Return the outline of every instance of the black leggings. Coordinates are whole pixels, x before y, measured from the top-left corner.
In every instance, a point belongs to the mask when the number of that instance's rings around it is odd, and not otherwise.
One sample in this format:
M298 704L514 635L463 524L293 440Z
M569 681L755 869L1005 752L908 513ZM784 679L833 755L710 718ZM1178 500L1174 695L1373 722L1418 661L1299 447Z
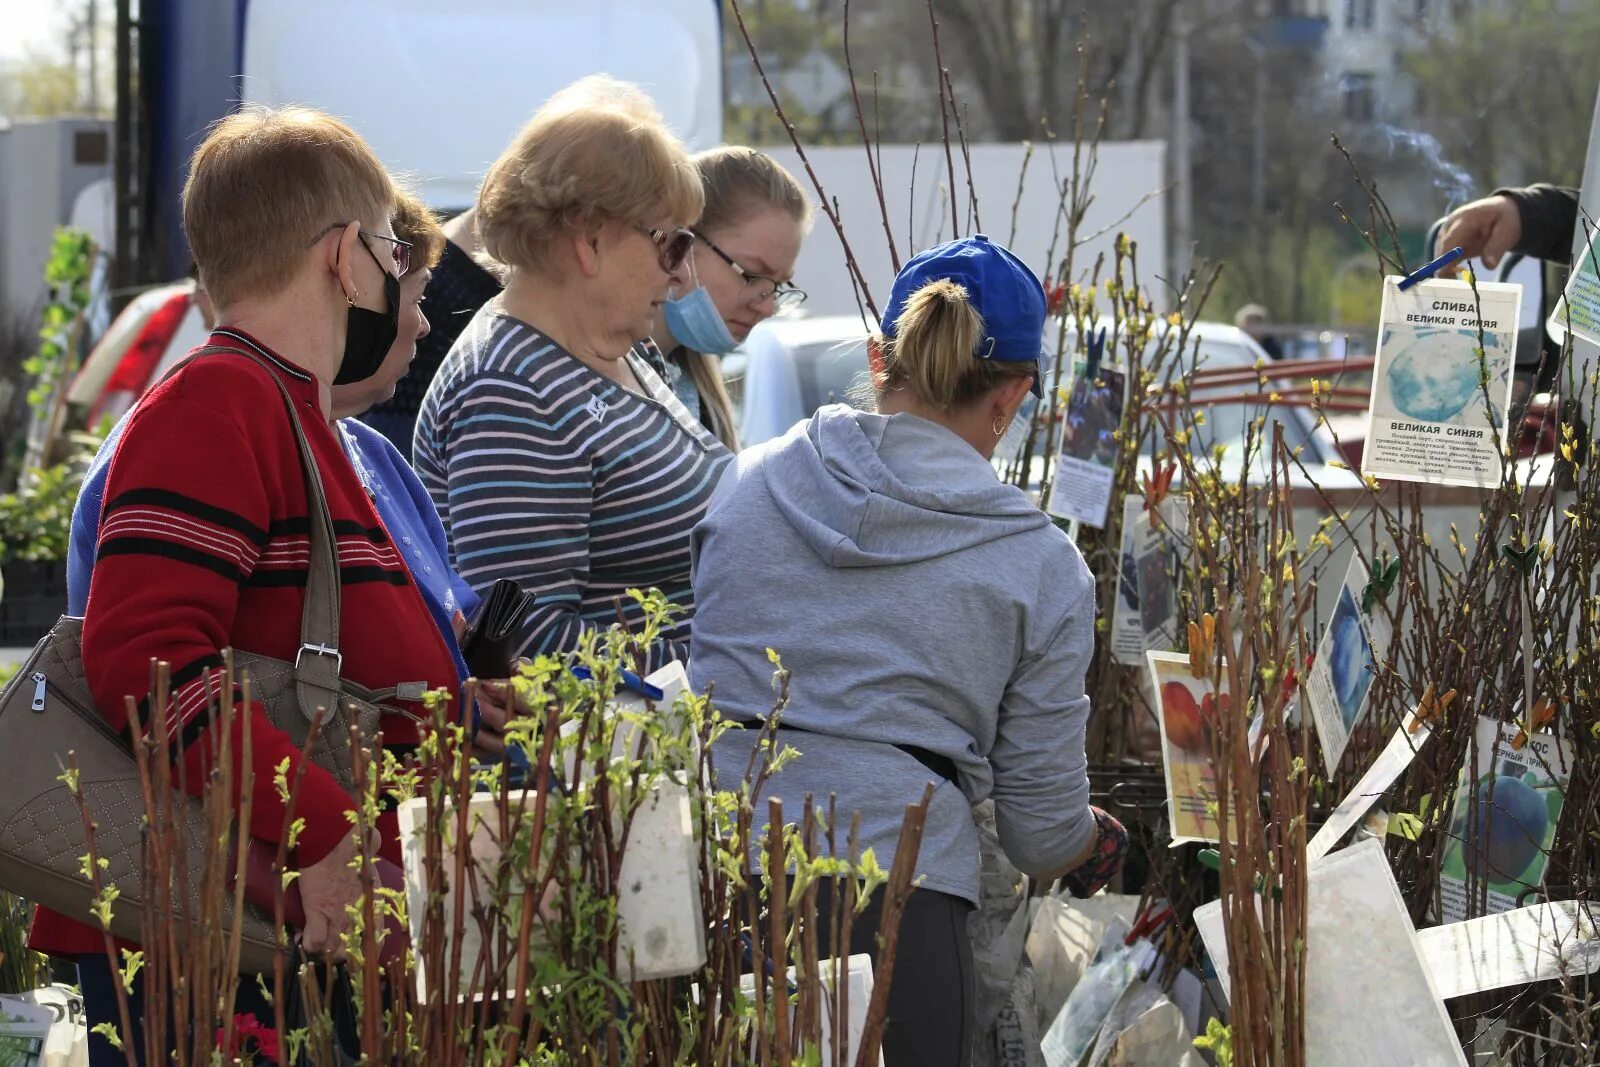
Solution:
M975 1033L975 982L968 922L971 904L961 898L919 888L910 893L900 920L883 1042L885 1067L968 1067ZM869 953L876 969L879 952L876 937L882 914L883 894L881 888L851 926L851 954ZM819 944L828 945L832 914L830 884L823 882L819 896Z

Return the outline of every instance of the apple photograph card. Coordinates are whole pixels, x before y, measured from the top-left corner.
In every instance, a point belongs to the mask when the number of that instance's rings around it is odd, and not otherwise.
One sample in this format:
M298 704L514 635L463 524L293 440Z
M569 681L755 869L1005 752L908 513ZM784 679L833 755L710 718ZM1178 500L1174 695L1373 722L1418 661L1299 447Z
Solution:
M1217 810L1218 795L1213 757L1213 730L1220 704L1227 700L1227 694L1215 692L1209 679L1197 679L1191 674L1188 655L1151 651L1147 655L1159 717L1172 845L1198 841L1213 842L1220 840Z

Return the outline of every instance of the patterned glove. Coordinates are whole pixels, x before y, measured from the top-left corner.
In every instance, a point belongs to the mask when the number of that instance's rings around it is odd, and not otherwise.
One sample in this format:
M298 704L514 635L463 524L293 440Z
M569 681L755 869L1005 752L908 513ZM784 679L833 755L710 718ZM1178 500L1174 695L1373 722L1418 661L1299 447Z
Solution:
M1106 886L1122 865L1128 849L1128 833L1119 820L1097 807L1091 806L1090 810L1096 823L1098 837L1095 849L1089 858L1075 870L1062 877L1060 884L1075 897L1088 898Z

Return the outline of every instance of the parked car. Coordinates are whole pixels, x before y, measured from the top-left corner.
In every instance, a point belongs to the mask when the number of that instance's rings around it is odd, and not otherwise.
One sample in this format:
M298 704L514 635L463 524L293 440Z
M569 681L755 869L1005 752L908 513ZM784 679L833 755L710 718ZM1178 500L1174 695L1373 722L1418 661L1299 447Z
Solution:
M757 326L740 350L725 359L724 370L739 413L742 443L747 447L779 435L826 403L860 404L867 391L866 327L855 315L810 318L773 318ZM1332 488L1360 485L1358 475L1331 464L1342 460L1330 434L1316 428L1314 415L1306 408L1258 403L1217 401L1204 403L1207 419L1190 440L1197 454L1223 446L1222 473L1236 480L1243 462L1247 426L1257 417L1266 414L1284 425L1287 446L1302 449L1302 461L1320 486ZM1195 324L1190 336L1192 349L1181 358L1184 369L1249 368L1271 361L1250 337L1232 325L1204 322ZM1054 347L1057 327L1047 329L1047 347ZM1261 391L1253 385L1239 391L1253 395ZM1296 471L1295 482L1305 484L1307 479ZM1014 435L1010 443L1020 448L1020 435ZM1257 466L1264 470L1264 457L1257 456Z
M189 351L206 340L207 328L195 294L195 282L186 280L146 290L129 303L92 348L68 390L67 402L83 415L91 428L105 419L118 420L140 396Z

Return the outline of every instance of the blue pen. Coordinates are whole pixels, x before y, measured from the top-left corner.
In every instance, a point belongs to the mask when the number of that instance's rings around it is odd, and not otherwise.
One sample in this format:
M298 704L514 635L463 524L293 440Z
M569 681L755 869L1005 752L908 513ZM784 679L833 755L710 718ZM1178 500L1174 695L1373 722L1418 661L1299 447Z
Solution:
M1421 281L1429 278L1465 256L1464 249L1458 246L1449 250L1405 277L1398 284L1398 290L1404 292Z
M638 675L630 671L624 670L620 672L623 689L651 700L658 701L664 699L664 692L660 689L647 683ZM571 671L574 677L587 680L593 677L587 667L573 667Z

